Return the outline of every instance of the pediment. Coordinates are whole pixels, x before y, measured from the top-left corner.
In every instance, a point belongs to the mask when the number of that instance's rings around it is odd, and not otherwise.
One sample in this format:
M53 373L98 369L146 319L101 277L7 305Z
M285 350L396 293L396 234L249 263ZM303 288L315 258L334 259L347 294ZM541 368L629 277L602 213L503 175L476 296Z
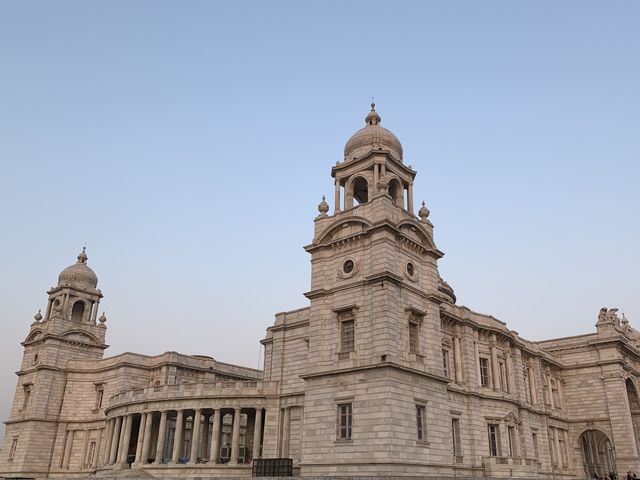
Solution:
M92 344L96 346L100 344L99 340L94 336L86 332L80 331L71 331L62 335L62 338L67 341Z
M369 221L362 217L350 217L348 218L342 219L329 225L318 237L317 244L326 244L331 243L363 233L373 225Z
M417 221L407 220L399 223L397 226L398 230L407 238L419 245L429 250L435 250L436 248L435 244L430 236Z

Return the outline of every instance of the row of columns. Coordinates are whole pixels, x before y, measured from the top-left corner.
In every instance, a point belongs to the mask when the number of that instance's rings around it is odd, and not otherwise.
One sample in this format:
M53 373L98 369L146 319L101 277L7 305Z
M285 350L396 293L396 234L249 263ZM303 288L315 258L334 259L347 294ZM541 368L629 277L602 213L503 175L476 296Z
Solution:
M121 464L127 463L132 431L134 415L140 415L140 420L135 451L134 464L147 464L152 446L154 414L160 414L155 447L154 464L160 464L164 462L165 441L167 436L168 411L127 414L113 418L108 421L105 446L101 458L102 465ZM209 425L209 417L205 415L204 432L205 445L212 429L211 444L208 453L209 462L217 463L221 447L220 442L222 431L222 409L216 407L213 411L213 425ZM176 410L176 422L170 461L171 464L179 463L184 437L185 410ZM200 448L201 418L203 414L202 409L194 409L188 465L197 463ZM240 423L242 408L238 406L233 408L233 417L230 458L229 463L234 464L238 463L240 443ZM255 412L254 418L252 459L259 458L262 434L262 426L263 410L259 407Z

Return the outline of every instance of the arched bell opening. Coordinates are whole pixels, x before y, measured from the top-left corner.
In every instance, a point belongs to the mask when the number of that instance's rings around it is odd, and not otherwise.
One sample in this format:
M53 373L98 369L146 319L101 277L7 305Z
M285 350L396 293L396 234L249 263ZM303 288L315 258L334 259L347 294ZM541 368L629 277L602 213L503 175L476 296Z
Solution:
M404 208L404 200L403 196L404 190L402 185L399 180L394 178L389 182L388 187L388 193L391 197L395 205L400 206L398 207Z
M85 306L85 305L83 301L78 301L73 304L71 315L71 320L78 323L82 322L84 314Z
M583 466L586 479L592 479L595 473L602 478L609 473L615 471L615 461L614 452L610 440L604 433L599 430L592 429L585 431L580 435L579 442L583 460Z
M368 183L366 179L362 177L357 177L352 184L353 198L358 204L368 203L369 199L369 190Z

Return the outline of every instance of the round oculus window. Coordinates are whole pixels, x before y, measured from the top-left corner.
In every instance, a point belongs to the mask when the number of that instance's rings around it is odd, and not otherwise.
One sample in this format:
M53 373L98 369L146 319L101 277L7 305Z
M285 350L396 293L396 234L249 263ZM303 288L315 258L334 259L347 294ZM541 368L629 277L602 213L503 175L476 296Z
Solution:
M409 262L408 264L407 262L406 268L407 274L412 277L414 276L415 272L415 268L413 264L414 263Z
M33 356L33 360L32 361L35 366L39 361L39 357L37 353Z
M343 272L346 274L353 272L355 266L354 261L349 259L343 264Z

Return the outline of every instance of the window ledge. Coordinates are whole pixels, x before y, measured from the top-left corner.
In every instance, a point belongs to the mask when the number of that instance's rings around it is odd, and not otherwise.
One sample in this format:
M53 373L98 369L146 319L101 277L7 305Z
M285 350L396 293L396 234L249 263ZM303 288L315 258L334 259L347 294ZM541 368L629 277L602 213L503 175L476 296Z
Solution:
M341 445L349 445L353 443L353 440L351 439L337 439L333 442L336 444Z
M430 443L429 441L421 440L416 440L416 445L420 446L424 448L426 448L430 447Z

